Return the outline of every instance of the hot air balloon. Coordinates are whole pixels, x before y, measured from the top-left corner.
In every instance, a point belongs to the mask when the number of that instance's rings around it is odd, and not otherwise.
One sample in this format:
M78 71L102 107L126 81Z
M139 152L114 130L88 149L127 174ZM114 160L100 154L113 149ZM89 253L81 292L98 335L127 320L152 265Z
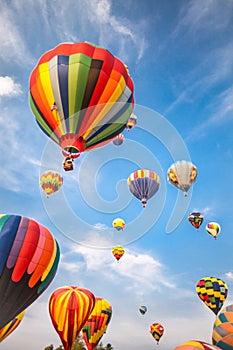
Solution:
M121 246L114 246L112 249L112 253L113 255L116 259L118 261L121 259L124 254L124 248Z
M215 240L220 233L221 231L221 228L219 224L215 222L209 222L206 226L206 230L208 234L210 234Z
M201 225L203 221L203 215L198 212L191 212L193 213L189 214L188 219L192 226L193 226L198 230Z
M187 342L186 342L174 348L173 350L221 350L220 348L208 343L202 341L196 340L192 340Z
M136 127L137 121L137 117L133 112L130 116L126 125L126 127L128 131L134 127L135 125Z
M208 307L217 315L220 310L222 307L227 297L228 292L228 288L225 282L218 278L212 277L206 277L199 280L196 286L196 291L199 297L206 305Z
M117 231L124 230L125 224L124 220L120 218L117 218L113 220L112 225Z
M49 311L50 315L53 325L59 336L61 340L65 350L71 350L73 344L85 324L93 309L95 305L95 297L92 292L84 288L73 286L65 286L59 288L54 291L50 297L49 302Z
M192 184L195 182L197 175L197 169L192 163L188 161L183 160L181 161L177 161L176 163L172 164L167 173L168 179L170 183L178 188L182 191L183 191L185 196L187 196L187 193Z
M127 181L129 189L134 196L140 200L144 208L145 206L146 208L147 200L150 199L158 190L160 185L160 181L159 177L154 171L150 170L141 169L134 172L129 176Z
M42 174L40 177L40 185L42 189L43 189L47 196L47 197L53 193L58 191L61 187L63 183L63 177L57 172L52 170L48 170L48 171L42 173Z
M95 348L106 331L112 315L112 308L110 304L106 299L100 298L95 298L95 306L91 314L85 324L82 330L82 335L85 342L88 350L92 350Z
M12 320L23 311L44 292L51 282L56 273L60 256L60 252L58 244L48 229L31 219L22 216L1 214L0 217L0 311L0 328L3 328L6 324Z
M212 336L212 340L213 344L217 346L223 350L226 350L233 349L233 305L231 304L224 308L217 316L214 324Z
M147 311L147 307L145 306L140 306L139 309L140 312L143 316Z
M72 170L73 166L72 162L81 152L102 146L109 142L125 128L134 106L134 89L133 82L124 63L104 48L85 42L77 43L63 43L42 55L30 76L30 89L29 100L31 109L39 126L45 134L61 147L63 154L66 158L63 164L64 170Z
M18 327L22 320L24 316L25 312L23 310L20 314L13 318L13 320L12 320L2 328L0 330L0 342L1 342L5 339Z
M159 323L153 323L150 327L150 332L155 340L157 341L157 345L158 344L160 339L164 333L164 327Z
M121 145L124 141L124 135L120 133L120 134L115 137L112 142L113 142L113 144L117 146Z

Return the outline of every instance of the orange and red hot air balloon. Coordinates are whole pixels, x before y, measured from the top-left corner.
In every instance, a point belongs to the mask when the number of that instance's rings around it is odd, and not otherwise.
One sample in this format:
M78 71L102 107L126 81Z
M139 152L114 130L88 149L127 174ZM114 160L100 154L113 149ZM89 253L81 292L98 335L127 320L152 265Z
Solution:
M85 324L93 309L95 305L95 297L93 293L87 289L79 287L73 286L65 286L55 290L50 297L49 302L49 311L50 315L53 325L59 336L61 340L65 350L71 350L73 344Z

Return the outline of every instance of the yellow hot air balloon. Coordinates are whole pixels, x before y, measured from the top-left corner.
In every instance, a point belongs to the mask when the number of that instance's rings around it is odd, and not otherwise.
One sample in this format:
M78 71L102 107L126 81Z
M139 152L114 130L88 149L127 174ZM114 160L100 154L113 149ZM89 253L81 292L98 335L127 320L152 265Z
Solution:
M49 311L50 315L53 325L59 336L61 340L65 350L71 350L73 344L91 313L94 307L95 303L95 298L92 292L84 288L73 286L65 286L55 290L50 297L49 302Z
M116 246L112 248L112 253L113 255L116 259L118 261L121 259L124 254L124 248L121 246Z
M124 230L125 224L124 220L120 218L117 218L113 220L112 225L117 231Z

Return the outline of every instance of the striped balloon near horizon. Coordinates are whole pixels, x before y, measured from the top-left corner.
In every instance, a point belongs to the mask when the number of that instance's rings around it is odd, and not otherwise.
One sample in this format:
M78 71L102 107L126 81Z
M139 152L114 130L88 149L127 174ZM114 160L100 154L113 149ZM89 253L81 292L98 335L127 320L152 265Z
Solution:
M60 251L58 243L48 229L32 219L17 215L10 215L2 214L0 217L0 328L2 328L16 316L23 311L37 299L46 289L52 281L56 273L60 256Z
M106 334L107 327L111 319L112 313L112 307L108 301L106 299L102 298L95 298L95 306L91 314L85 324L82 330L82 335L85 342L88 350L93 350L97 345L104 334L105 332Z
M0 330L0 342L1 342L5 339L18 327L22 320L25 314L25 312L23 311L12 320L2 328Z
M55 290L50 297L49 302L49 312L53 325L59 336L61 340L65 350L71 350L73 344L91 313L95 305L95 297L93 293L87 289L75 286L63 286Z

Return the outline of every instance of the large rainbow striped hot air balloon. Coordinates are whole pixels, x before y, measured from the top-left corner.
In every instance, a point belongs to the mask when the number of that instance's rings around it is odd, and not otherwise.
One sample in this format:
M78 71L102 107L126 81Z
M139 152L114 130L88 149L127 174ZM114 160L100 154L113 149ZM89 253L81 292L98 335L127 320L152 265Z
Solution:
M106 299L100 298L95 298L95 306L91 314L85 324L85 325L82 330L82 335L85 342L88 350L92 350L95 348L106 331L112 315L112 308L110 304Z
M134 106L134 89L133 82L124 63L106 49L87 42L80 42L76 43L62 43L53 49L45 53L39 60L30 77L30 93L29 98L31 108L36 120L43 132L60 146L65 156L75 158L82 152L101 146L109 142L125 128Z
M92 292L84 288L73 286L65 286L59 288L54 291L50 297L49 302L49 311L50 315L53 325L59 336L61 340L65 350L71 350L73 344L85 324L93 309L95 305L95 297Z
M60 255L59 245L47 228L33 220L19 215L10 215L2 214L0 217L0 328L2 328L28 307L34 301L44 292L51 282L56 273Z
M130 190L132 194L142 202L143 207L145 207L147 203L147 200L151 198L158 190L160 186L160 181L159 177L154 171L145 169L141 169L131 173L131 174L128 178L127 182Z
M2 328L0 330L0 342L1 342L5 339L18 327L22 320L24 316L25 312L23 311L12 320L8 323Z

